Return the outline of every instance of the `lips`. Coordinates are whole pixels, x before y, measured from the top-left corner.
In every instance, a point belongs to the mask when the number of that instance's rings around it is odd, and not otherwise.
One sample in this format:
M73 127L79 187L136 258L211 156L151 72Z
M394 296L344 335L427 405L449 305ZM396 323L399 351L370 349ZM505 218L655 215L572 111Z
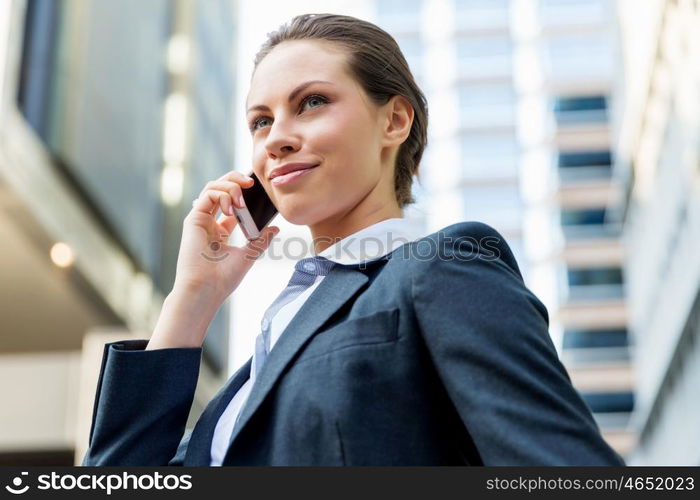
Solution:
M273 169L269 176L270 181L275 178L295 171L304 170L310 169L318 166L318 164L306 163L290 163L274 169Z
M309 173L317 168L315 167L293 170L285 174L279 175L275 177L271 180L272 185L277 186L282 186L289 187L297 183L297 179L299 179L311 174Z

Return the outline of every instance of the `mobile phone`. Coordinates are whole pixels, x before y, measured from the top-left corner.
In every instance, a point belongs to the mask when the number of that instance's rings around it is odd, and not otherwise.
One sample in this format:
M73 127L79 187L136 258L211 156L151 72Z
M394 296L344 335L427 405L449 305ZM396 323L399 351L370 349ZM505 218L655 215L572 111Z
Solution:
M233 205L233 210L236 217L244 234L248 240L253 240L258 238L261 232L270 222L277 215L278 211L267 194L262 184L254 173L250 171L249 177L253 178L254 182L250 188L243 188L242 193L246 208L239 208Z

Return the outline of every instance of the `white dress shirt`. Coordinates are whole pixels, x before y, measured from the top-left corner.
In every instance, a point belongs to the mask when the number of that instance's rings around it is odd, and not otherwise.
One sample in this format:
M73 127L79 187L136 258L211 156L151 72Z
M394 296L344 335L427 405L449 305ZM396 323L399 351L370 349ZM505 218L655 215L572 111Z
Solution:
M413 222L404 218L390 218L379 222L350 235L335 243L317 255L341 264L358 264L379 259L402 245L422 238L426 233ZM214 432L211 448L211 466L221 466L228 448L230 437L236 420L252 388L251 379L248 378L231 400L219 419ZM270 328L270 349L272 349L284 330L309 297L325 277L317 276L315 282L306 290L279 310L272 320Z

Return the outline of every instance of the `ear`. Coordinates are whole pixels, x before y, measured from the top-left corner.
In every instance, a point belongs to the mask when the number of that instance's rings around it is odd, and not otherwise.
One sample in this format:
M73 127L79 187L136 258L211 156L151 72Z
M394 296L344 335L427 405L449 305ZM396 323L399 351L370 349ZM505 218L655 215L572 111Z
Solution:
M398 95L393 95L390 99L383 107L385 112L384 117L384 126L383 130L384 136L382 142L384 146L398 146L404 142L410 133L414 115L414 110L410 103L405 97Z

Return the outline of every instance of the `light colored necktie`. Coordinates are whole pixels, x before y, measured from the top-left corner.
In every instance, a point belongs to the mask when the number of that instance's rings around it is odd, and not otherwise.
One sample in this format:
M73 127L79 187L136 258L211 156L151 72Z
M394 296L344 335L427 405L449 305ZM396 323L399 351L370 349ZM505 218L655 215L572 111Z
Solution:
M252 360L250 376L251 384L254 383L270 351L270 330L273 317L282 307L293 300L315 283L316 276L327 276L335 263L321 256L316 256L299 260L295 265L295 270L286 287L264 313L261 323L261 332L256 338L255 349ZM242 412L241 407L235 422L236 424Z

